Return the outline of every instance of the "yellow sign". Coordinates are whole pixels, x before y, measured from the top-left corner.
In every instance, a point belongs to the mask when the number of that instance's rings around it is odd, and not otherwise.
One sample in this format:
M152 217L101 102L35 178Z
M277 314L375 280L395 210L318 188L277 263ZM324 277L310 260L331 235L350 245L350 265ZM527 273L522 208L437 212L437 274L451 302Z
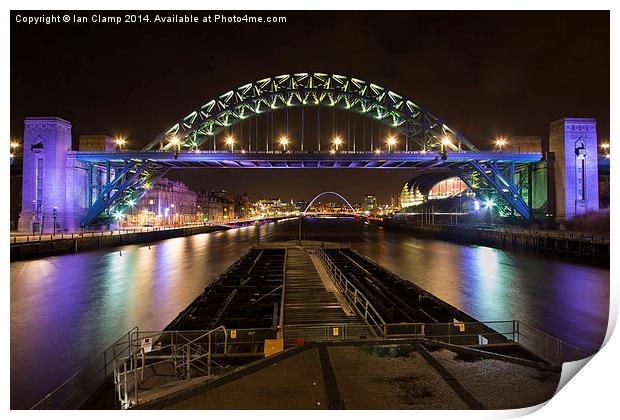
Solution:
M462 323L460 324L459 325L459 331L461 332L465 332L465 325L466 324Z
M267 357L272 356L270 355L276 354L283 351L284 349L284 340L282 339L266 339L264 343L264 356Z
M236 339L237 335L237 331L235 330L231 330L230 333L230 338L232 339Z
M338 327L334 327L332 330L333 337L334 336L338 336L339 334L339 329Z

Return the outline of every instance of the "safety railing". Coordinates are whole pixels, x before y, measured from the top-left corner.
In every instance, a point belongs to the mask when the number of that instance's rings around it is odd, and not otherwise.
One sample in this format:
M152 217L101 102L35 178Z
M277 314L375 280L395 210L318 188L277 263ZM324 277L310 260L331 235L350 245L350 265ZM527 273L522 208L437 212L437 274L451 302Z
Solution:
M114 383L116 399L120 405L120 409L127 409L139 404L141 396L144 392L154 389L173 381L188 380L197 376L211 376L213 366L218 367L218 374L225 369L222 365L212 360L212 356L218 352L218 345L221 345L222 351L218 353L226 354L228 334L225 327L221 326L215 329L207 331L168 331L139 333L135 335L132 345L135 350L130 356L114 359Z
M306 342L323 341L361 340L362 339L375 338L375 334L372 334L369 326L357 323L330 323L332 324L308 325L299 325L289 326L284 328L284 347L292 347L302 345Z
M455 320L450 323L405 323L385 324L383 334L385 338L398 338L416 336L433 339L456 345L481 345L503 343L510 341L515 341L517 329L514 321L469 322L463 322Z
M384 332L382 327L385 323L383 319L379 313L370 302L347 278L321 248L317 246L316 254L326 270L328 274L335 283L340 292L355 311L372 329L377 336L381 336Z
M553 364L559 364L570 361L578 360L586 355L582 349L569 344L519 320L482 322L461 322L456 320L451 323L411 323L385 324L383 334L384 338L403 338L416 336L444 342L451 344L465 346L481 346L514 342L530 353L544 361Z
M113 375L115 362L118 358L130 356L135 351L134 338L140 330L136 327L129 331L107 348L100 355L89 361L86 365L32 406L31 409L74 409L82 407L99 391L106 385Z
M555 364L578 360L586 356L585 350L567 343L535 327L519 321L515 321L516 335L516 341L524 348L547 362Z

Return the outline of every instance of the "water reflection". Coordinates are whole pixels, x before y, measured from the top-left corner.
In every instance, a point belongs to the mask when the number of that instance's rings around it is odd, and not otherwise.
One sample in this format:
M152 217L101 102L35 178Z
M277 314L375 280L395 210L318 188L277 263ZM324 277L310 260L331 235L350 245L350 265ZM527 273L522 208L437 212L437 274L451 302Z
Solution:
M259 241L292 239L297 235L298 223L292 220L274 224L168 240L149 245L138 245L11 264L11 407L27 407L76 370L87 358L108 345L136 324L142 329L158 330L164 327L245 250ZM406 233L385 230L350 220L328 220L306 219L303 224L303 236L307 239L351 242L354 248L453 305L481 320L500 320L517 318L538 326L567 341L590 350L598 348L605 334L609 299L609 270L515 254L483 247L458 245L445 242L415 238Z

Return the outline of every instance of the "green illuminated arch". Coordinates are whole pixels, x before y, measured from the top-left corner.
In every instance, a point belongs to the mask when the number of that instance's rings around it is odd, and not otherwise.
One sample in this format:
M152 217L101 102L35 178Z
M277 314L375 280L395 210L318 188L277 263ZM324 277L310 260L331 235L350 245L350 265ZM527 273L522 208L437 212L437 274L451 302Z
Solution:
M225 93L196 109L164 131L144 149L147 150L167 150L173 146L168 140L176 136L181 149L198 149L211 137L244 120L269 111L304 106L315 106L332 107L364 115L397 130L426 150L438 149L442 138L448 136L452 139L455 149L477 150L467 139L417 104L403 96L376 84L352 77L325 73L295 73L270 77L246 84Z

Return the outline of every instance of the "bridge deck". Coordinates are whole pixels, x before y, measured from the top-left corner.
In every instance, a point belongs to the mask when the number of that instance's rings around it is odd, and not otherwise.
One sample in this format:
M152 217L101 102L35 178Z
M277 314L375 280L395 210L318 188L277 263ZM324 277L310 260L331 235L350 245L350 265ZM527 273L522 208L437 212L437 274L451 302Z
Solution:
M384 151L380 153L343 151L333 154L329 152L289 152L273 151L269 152L213 151L199 151L185 151L178 153L154 151L81 152L73 152L77 160L87 163L119 163L131 160L148 160L169 168L395 168L412 169L410 168L448 167L473 161L487 161L522 164L540 161L543 157L542 153L528 152L468 151L448 151L445 156L436 151L423 152L419 151L404 151L388 152Z

